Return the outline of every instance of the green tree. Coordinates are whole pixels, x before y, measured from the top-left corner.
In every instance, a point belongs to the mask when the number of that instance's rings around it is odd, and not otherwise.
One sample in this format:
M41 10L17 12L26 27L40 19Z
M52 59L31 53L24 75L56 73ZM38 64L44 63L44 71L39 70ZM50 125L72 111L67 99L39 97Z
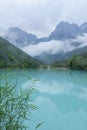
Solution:
M87 70L87 58L82 56L75 55L74 57L73 55L72 59L71 57L67 63L70 68L73 69L83 70Z

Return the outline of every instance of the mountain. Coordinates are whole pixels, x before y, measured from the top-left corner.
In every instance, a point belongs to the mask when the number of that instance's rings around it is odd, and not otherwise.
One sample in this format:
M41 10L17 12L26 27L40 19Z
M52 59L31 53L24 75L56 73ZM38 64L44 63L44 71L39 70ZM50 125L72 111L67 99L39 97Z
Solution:
M83 32L82 31L78 25L73 23L74 24L67 23L69 22L63 22L63 21L59 23L56 27L54 31L50 34L49 39L52 40L61 40L72 39L76 38L77 35L82 35Z
M1 34L2 34L4 38L24 51L31 56L37 59L42 61L47 64L52 64L53 62L62 60L70 58L74 53L77 54L83 53L84 51L87 52L87 23L84 23L81 25L80 26L74 23L70 24L72 23L62 21L58 24L57 25L53 31L49 36L40 38L37 38L37 36L30 33L28 33L24 31L19 28L15 27L16 28L9 28L5 33L1 33L2 31L0 33Z
M7 40L11 43L17 46L17 47L21 47L26 46L30 44L36 44L37 40L37 36L32 34L33 33L28 33L24 31L17 27L13 27L15 28L10 28L4 32L1 36Z
M47 45L52 46L52 48L48 47L49 48L51 48L47 51L46 51L43 49L43 52L38 55L35 56L36 59L40 59L42 61L47 64L51 64L58 60L59 61L65 60L70 58L74 54L84 54L82 53L87 52L87 23L83 23L82 25L78 26L78 25L74 23L70 24L69 22L65 22L63 21L61 22L57 25L55 29L49 36L47 40L43 47L44 49L44 46L46 46L47 43L50 43ZM53 40L54 44L54 46L51 44ZM43 44L41 43L45 41L43 41L39 44ZM56 40L56 44L55 42Z
M80 29L81 29L83 33L87 33L87 23L83 23L80 27Z
M41 65L42 63L34 59L30 56L26 54L26 53L22 51L18 48L15 46L11 44L6 40L1 37L0 38L0 68L7 67L11 67L9 66L14 67L39 67L40 63Z
M28 32L24 31L17 27L12 27L5 31L4 32L3 34L0 30L0 32L1 36L7 40L11 43L15 45L20 48L21 47L27 46L29 45L33 45L37 44L41 42L48 42L52 40L61 40L74 39L78 36L82 36L85 33L87 33L87 23L83 23L82 25L78 26L78 25L74 23L70 24L72 23L61 21L63 22L61 22L58 24L56 26L53 32L51 32L51 34L49 36L40 38L37 38L37 36L31 33L26 33Z

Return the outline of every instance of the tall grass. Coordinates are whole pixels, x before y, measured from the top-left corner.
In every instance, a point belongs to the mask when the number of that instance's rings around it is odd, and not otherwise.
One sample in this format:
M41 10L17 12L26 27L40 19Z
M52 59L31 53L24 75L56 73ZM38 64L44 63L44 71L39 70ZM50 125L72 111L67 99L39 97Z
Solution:
M30 127L31 122L30 122L32 110L36 110L38 108L32 104L32 96L36 91L34 87L35 85L35 81L34 81L29 78L28 80L31 80L32 83L27 87L23 88L19 86L17 88L17 84L16 79L14 83L10 83L12 82L10 80L15 76L11 77L13 76L6 74L2 75L4 74L0 75L0 130L28 130ZM43 123L39 123L35 128L35 129L39 128L40 124L41 124ZM28 126L24 125L27 124L24 122L29 121ZM16 77L17 79L17 74Z

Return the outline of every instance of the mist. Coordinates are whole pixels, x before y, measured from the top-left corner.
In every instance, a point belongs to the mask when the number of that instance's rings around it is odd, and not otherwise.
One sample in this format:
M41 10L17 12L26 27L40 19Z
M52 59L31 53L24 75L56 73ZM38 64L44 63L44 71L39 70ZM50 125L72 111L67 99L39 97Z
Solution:
M47 42L42 42L38 44L34 45L30 45L22 48L21 49L33 57L38 56L45 53L46 54L51 54L64 53L75 50L75 49L87 46L87 34L82 35L84 36L77 36L76 39L67 40L63 41L57 40L59 41L54 41L54 40Z

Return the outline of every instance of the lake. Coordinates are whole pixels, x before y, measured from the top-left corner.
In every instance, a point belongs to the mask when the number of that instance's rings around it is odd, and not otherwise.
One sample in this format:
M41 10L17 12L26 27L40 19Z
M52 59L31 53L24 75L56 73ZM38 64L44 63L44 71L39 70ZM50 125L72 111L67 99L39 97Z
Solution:
M55 70L37 69L27 69L23 70L17 70L19 71L13 70L9 71L8 73L13 76L16 75L16 81L18 85L24 88L28 87L30 83L29 79L25 77L29 76L32 80L37 80L35 81L36 89L39 91L35 94L34 103L38 108L38 109L32 112L32 117L31 117L33 121L31 121L31 130L33 130L33 125L35 125L39 123L44 121L44 125L40 126L39 130L87 130L87 72L80 71L66 70ZM7 72L4 70L0 70L1 71L0 73L4 74ZM10 82L12 82L11 80L10 78Z

